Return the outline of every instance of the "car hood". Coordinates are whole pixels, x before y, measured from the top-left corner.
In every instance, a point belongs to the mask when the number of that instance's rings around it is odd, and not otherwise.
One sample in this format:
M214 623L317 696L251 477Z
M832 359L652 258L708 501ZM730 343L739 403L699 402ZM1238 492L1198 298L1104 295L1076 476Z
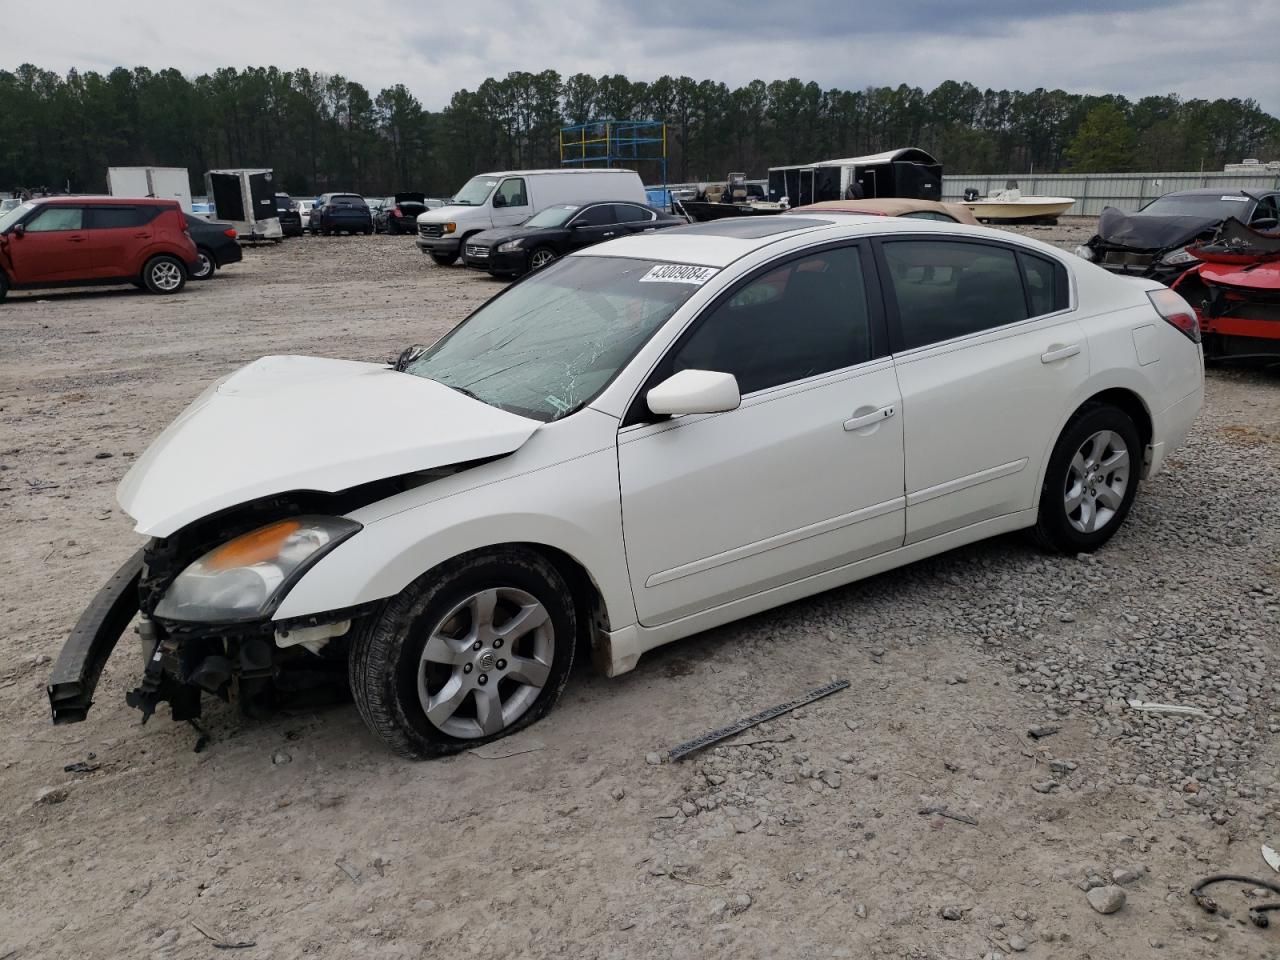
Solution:
M1160 250L1189 243L1202 234L1213 231L1223 220L1219 217L1159 216L1128 212L1109 206L1101 213L1096 239L1105 245L1140 250Z
M555 227L541 227L537 228L516 226L491 229L480 232L470 237L468 243L473 243L493 246L514 239L541 236L550 237L563 232L565 228Z
M380 364L297 356L273 356L259 359L211 386L156 438L123 479L116 494L119 504L135 521L138 533L163 538L202 516L264 496L296 490L336 492L370 481L514 452L539 428L540 422L492 407L432 380L398 372Z

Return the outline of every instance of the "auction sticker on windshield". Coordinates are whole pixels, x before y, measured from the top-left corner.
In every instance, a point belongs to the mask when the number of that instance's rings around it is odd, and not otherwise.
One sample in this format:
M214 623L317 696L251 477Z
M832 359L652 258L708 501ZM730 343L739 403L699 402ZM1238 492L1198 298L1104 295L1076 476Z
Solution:
M639 282L654 282L677 283L700 285L704 283L718 272L717 268L674 264L663 264L655 266L646 274L639 278Z

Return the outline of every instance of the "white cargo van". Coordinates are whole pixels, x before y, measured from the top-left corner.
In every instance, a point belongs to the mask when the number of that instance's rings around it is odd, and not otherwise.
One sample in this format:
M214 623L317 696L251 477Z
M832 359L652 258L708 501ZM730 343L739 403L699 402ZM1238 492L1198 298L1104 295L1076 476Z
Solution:
M457 260L462 244L469 235L497 227L518 225L551 205L615 200L647 204L647 197L638 172L622 169L550 169L505 171L480 174L470 179L446 206L419 214L417 246L439 264L448 266Z

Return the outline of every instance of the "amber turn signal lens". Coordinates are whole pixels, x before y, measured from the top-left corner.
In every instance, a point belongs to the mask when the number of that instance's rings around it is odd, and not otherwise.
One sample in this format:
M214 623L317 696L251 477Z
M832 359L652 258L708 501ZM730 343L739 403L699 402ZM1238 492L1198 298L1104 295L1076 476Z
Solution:
M232 540L212 553L206 562L207 569L224 570L252 565L274 559L279 553L285 541L300 528L301 524L295 520L286 520L271 524Z

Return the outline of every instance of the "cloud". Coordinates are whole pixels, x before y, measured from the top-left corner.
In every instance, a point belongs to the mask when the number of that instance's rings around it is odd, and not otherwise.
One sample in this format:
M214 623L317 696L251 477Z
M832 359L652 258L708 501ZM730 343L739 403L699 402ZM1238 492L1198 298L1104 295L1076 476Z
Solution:
M607 73L648 81L668 73L740 85L750 80L795 77L845 89L905 83L930 89L948 78L999 89L1061 88L1073 92L1142 95L1175 92L1187 98L1251 97L1280 114L1280 71L1275 70L1274 38L1280 35L1280 4L1270 0L1240 0L1208 17L1200 0L988 0L966 3L955 0L786 0L601 0L594 2L472 0L463 6L400 0L364 0L357 6L335 0L264 2L224 0L189 19L167 0L130 0L126 15L114 4L49 0L41 6L43 23L57 29L34 28L0 50L0 64L12 69L15 57L61 72L73 67L105 70L117 65L173 66L189 74L250 65L303 66L359 81L373 92L401 81L431 109L441 109L455 91L514 70Z

